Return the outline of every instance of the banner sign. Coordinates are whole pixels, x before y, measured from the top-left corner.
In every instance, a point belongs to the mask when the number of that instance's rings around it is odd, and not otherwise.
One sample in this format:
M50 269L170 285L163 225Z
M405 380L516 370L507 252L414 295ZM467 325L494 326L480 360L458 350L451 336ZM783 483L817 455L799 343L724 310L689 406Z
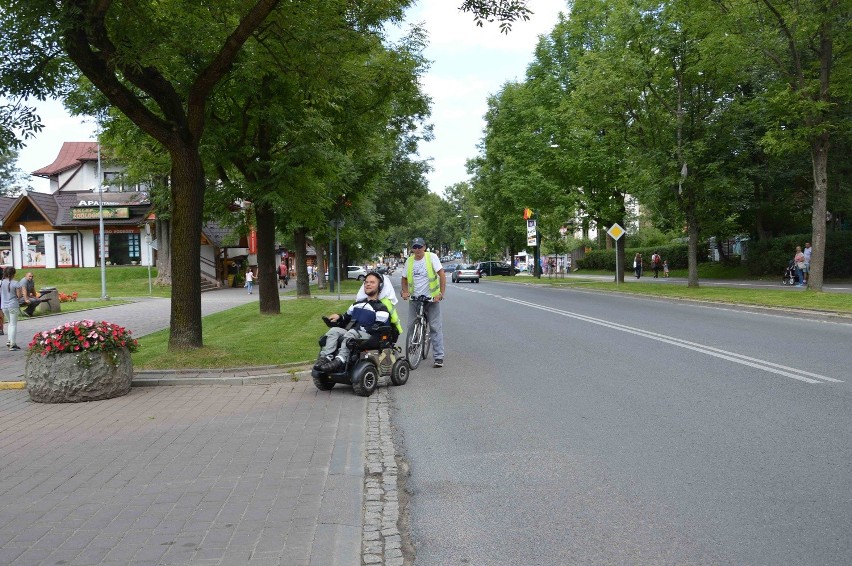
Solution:
M71 208L70 215L72 220L94 220L100 218L100 208ZM126 219L130 218L129 207L103 207L103 219Z

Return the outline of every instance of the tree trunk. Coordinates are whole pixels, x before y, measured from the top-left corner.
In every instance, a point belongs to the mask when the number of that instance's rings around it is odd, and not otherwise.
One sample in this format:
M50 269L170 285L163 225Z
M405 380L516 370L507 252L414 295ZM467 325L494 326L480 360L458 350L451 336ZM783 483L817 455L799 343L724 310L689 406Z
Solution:
M686 216L688 236L688 288L699 288L699 281L697 265L698 261L698 252L699 230L695 210L695 204L690 198L686 204Z
M274 315L280 314L280 300L278 290L278 275L275 250L275 213L269 205L264 203L254 203L254 209L256 222L257 240L257 252L260 313Z
M827 200L827 167L829 143L829 134L826 132L815 139L811 145L814 180L813 209L812 216L812 253L810 261L808 279L808 288L817 291L822 291L824 275L824 265L826 245L826 222Z
M310 283L307 270L307 229L302 226L294 230L294 240L295 250L297 298L310 298Z
M171 224L169 220L158 218L155 225L155 231L158 249L156 265L158 274L153 284L161 286L171 286L172 282L171 273Z
M205 183L204 170L198 150L187 145L170 150L172 169L171 199L173 207L172 212L171 229L175 246L171 247L171 271L182 275L173 281L172 289L169 350L184 350L202 347L200 245Z

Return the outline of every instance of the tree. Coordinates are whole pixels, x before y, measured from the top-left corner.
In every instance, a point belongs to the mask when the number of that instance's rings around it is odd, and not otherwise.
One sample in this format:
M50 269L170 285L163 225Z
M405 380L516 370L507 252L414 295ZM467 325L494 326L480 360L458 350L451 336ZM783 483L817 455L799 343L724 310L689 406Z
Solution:
M108 0L67 0L59 3L46 0L19 2L8 0L2 7L6 17L2 24L4 35L14 38L30 37L37 47L15 58L16 62L24 59L19 71L4 63L3 74L22 74L67 56L80 72L120 111L167 150L171 161L172 247L172 271L186 275L173 280L169 348L175 350L202 346L200 294L200 239L205 188L205 177L200 148L206 122L207 102L216 87L228 74L244 43L278 5L281 0L258 0L246 8L239 2L222 1L209 9L191 2L121 4Z
M170 160L172 263L173 272L183 274L173 282L169 349L197 348L202 345L199 253L205 185L205 171L200 151L208 115L208 100L231 71L246 41L265 23L267 17L282 5L281 0L256 0L252 2L225 0L200 4L192 0L118 2L107 0L0 0L0 13L5 14L0 26L0 77L0 95L47 97L68 94L81 73L101 92L110 103L167 150ZM523 2L492 1L466 2L461 6L479 18L490 17L509 24L526 10ZM8 123L22 111L3 111L3 139L7 145L15 140ZM354 26L371 7L365 6L363 12L351 7L344 10ZM390 3L401 8L409 4L406 0ZM32 124L23 126L24 132L38 127Z
M717 4L726 18L728 29L742 37L744 43L750 47L754 59L763 59L778 75L778 81L767 85L766 99L772 103L776 125L767 132L764 142L771 150L782 154L799 149L803 144L809 148L812 166L813 186L811 222L812 226L812 251L808 288L822 291L825 256L826 216L829 186L829 154L833 132L849 126L849 104L852 99L852 55L850 6L848 0L817 0L810 2L788 2L780 0L752 0L742 3L717 0Z
M18 150L12 148L4 150L0 150L0 196L15 196L25 191L30 189L25 173L18 168L16 164L18 156Z

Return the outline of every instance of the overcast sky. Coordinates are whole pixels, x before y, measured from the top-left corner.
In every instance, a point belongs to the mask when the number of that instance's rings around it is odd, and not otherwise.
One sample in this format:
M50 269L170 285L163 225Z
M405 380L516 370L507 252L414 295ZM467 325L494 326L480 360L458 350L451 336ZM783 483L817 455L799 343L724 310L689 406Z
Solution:
M428 175L430 190L441 194L446 186L468 179L464 161L477 155L476 145L481 137L484 126L483 116L487 108L487 96L497 92L505 82L523 79L539 35L548 33L556 23L558 13L565 10L565 0L529 0L528 4L534 13L529 21L515 23L509 35L501 34L497 25L476 26L471 16L456 10L461 0L423 0L408 13L408 21L425 23L430 43L425 55L433 64L423 80L423 87L433 100L431 121L434 125L435 140L421 148L420 157L432 159L433 172ZM94 123L68 115L58 102L38 105L45 129L21 151L17 167L29 173L53 162L64 141L83 141L94 139ZM48 192L48 180L33 177L31 183L37 191Z

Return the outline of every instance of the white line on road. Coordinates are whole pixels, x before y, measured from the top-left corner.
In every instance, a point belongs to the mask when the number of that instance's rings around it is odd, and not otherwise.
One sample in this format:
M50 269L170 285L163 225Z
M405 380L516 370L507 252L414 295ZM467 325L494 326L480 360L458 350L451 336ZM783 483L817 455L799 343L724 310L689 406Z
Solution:
M547 306L508 297L492 295L496 298L533 308L591 323L655 340L733 362L812 384L819 384L824 382L844 383L841 380L736 353L641 329Z

